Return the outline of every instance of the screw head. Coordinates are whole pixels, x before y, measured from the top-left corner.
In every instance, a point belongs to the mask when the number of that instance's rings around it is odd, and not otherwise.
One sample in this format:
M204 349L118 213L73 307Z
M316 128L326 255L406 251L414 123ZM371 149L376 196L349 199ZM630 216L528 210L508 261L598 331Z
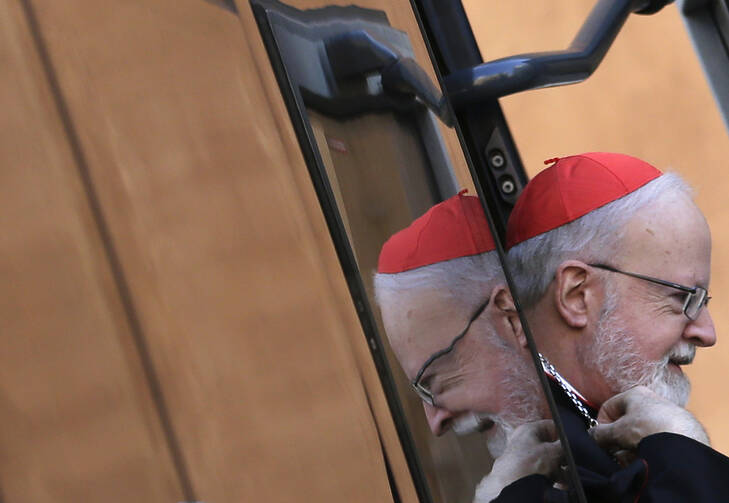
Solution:
M489 154L489 162L493 168L499 169L503 168L506 164L506 160L502 152L497 149L493 149Z
M508 195L512 194L515 190L516 186L512 180L508 179L501 182L501 191Z

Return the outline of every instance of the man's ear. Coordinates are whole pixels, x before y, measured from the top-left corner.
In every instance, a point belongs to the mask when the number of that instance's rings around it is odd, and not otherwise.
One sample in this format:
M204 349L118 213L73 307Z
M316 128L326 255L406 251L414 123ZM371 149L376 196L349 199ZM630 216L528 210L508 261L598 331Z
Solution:
M556 272L554 282L555 286L554 295L555 308L561 317L568 326L579 329L584 328L588 322L589 301L593 295L594 280L587 265L583 262L575 260L568 260L561 263Z
M506 326L510 331L519 346L523 348L527 347L527 341L522 329L522 325L511 294L507 286L500 284L493 289L490 301L504 321Z

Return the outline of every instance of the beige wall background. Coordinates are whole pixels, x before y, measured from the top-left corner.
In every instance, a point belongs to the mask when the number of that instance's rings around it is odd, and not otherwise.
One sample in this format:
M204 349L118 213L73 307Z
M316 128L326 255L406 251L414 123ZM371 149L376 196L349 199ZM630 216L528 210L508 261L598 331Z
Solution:
M237 1L240 17L212 2L173 0L115 2L28 0L0 0L0 184L0 220L5 224L0 245L0 425L0 499L10 502L145 501L391 501L384 451L404 503L417 500L392 421L310 179L248 2ZM592 149L621 150L682 172L699 190L699 200L716 235L712 309L720 335L729 321L721 309L727 296L727 232L722 224L727 180L720 163L729 147L726 134L674 6L655 17L631 19L596 75L585 84L515 96L502 103L528 169L533 176L544 158ZM486 59L523 51L565 47L590 9L593 0L508 1L465 0ZM716 348L701 352L691 374L696 386L691 407L707 425L718 449L729 453L721 388L727 352L721 339ZM409 4L405 1L363 0L358 5L385 10L393 26L409 32L419 62L431 71ZM463 161L452 133L443 133L461 181L465 182ZM289 0L300 9L351 1Z
M543 159L596 150L624 152L645 159L662 169L680 172L696 189L697 202L709 221L714 239L711 291L711 312L717 328L718 341L715 347L699 351L688 373L694 385L689 407L706 426L715 448L729 454L728 407L724 385L729 363L729 347L724 338L729 326L729 313L725 307L729 296L729 231L726 195L729 191L729 174L727 170L728 136L676 6L670 5L654 16L631 16L601 65L589 80L581 84L522 93L502 100L502 105L528 173L532 176L544 167ZM551 0L547 2L532 0L463 0L485 61L518 53L566 48L596 2L589 0Z
M403 503L417 499L376 371L290 121L248 2L239 2L239 14L202 0L136 0L127 2L0 0L0 283L0 500L10 503L101 501L106 502L393 501L384 452ZM415 36L419 32L408 3L385 5L376 1Z

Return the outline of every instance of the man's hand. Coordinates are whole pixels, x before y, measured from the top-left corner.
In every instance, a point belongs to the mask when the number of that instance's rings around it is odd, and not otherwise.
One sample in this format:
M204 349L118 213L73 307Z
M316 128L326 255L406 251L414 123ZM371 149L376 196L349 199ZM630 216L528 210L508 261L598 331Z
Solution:
M519 479L532 474L542 474L555 480L560 471L560 462L562 451L554 425L551 420L542 420L522 425L515 429L509 437L504 453L494 461L491 472L481 481L476 490L474 503L488 503L497 497L504 487Z
M612 397L603 404L599 411L597 420L600 424L591 430L592 436L599 445L610 452L616 452L620 450L635 450L642 439L655 433L668 432L686 436L710 446L706 432L693 415L685 409L661 397L646 387L638 386Z

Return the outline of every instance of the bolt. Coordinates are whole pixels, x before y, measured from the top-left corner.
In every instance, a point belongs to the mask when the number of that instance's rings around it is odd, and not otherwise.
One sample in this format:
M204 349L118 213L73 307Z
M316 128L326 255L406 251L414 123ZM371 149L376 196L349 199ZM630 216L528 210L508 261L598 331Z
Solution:
M490 152L489 161L492 166L497 169L503 168L506 164L506 160L503 154L500 150L496 149Z
M513 181L509 179L505 180L501 183L501 189L505 194L509 195L513 193L515 191L516 187Z

